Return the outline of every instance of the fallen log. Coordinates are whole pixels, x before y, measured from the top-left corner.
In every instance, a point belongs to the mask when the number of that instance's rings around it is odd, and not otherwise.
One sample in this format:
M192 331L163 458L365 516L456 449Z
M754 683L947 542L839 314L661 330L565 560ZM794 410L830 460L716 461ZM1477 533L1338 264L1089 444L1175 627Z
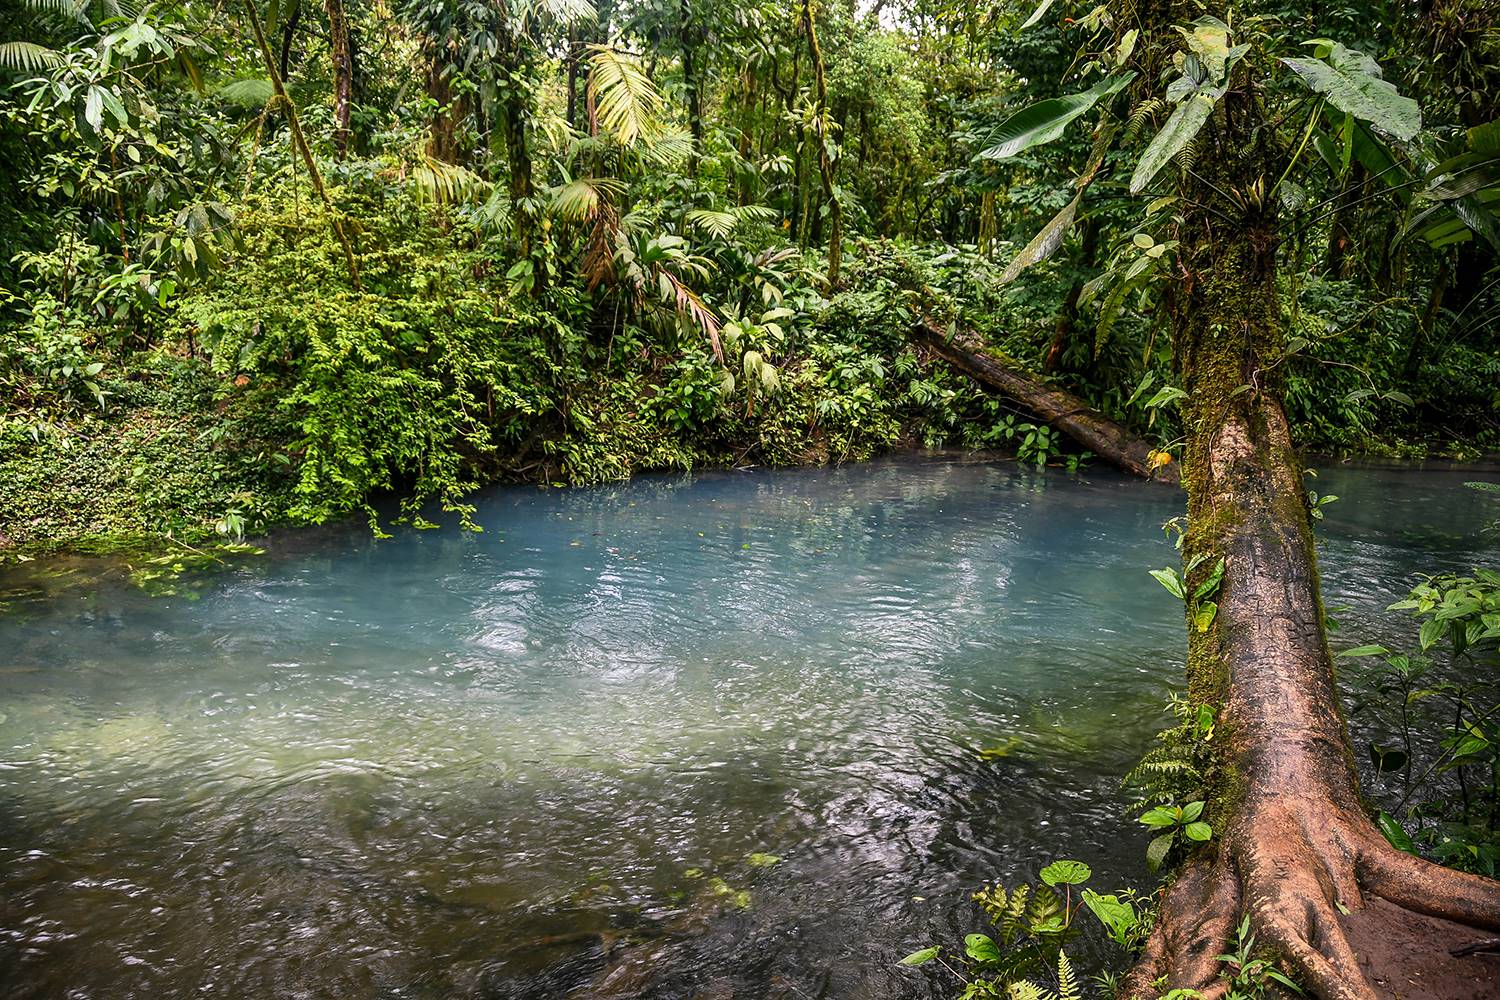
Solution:
M1132 474L1172 484L1180 483L1180 473L1176 464L1145 441L1114 421L1093 409L1075 395L1045 384L984 350L972 337L960 332L951 337L935 320L927 316L917 325L917 337L936 354L983 386L1011 399L1101 458Z

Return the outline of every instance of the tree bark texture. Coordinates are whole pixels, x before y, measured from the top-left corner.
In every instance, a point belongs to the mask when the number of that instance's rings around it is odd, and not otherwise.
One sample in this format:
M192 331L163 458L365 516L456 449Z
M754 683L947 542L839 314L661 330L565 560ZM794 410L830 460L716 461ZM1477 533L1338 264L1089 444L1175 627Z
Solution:
M1176 464L1156 464L1151 445L1114 421L1094 410L1077 396L1046 384L1023 372L1015 365L986 352L969 338L959 335L952 338L932 319L926 318L917 327L917 337L934 353L984 386L1014 401L1101 458L1132 474L1171 483L1179 481Z
M1248 914L1260 944L1272 946L1287 969L1321 1000L1374 1000L1382 996L1434 995L1383 986L1420 966L1447 975L1461 959L1416 946L1413 929L1424 914L1477 928L1500 929L1500 883L1429 864L1390 846L1374 824L1360 795L1351 746L1340 710L1326 634L1307 493L1282 401L1281 368L1286 343L1276 284L1278 230L1274 198L1258 197L1279 160L1268 143L1254 85L1245 79L1218 111L1178 228L1179 254L1170 293L1187 444L1182 476L1188 499L1186 591L1192 596L1222 559L1225 567L1218 592L1187 603L1189 698L1217 715L1206 798L1215 837L1191 856L1164 900L1158 923L1140 963L1122 984L1122 997L1152 1000L1172 988L1196 989L1215 999L1228 992L1218 959L1242 914ZM1375 970L1355 940L1394 942L1395 969ZM1455 946L1471 932L1447 924ZM1218 608L1206 628L1201 624L1211 600Z

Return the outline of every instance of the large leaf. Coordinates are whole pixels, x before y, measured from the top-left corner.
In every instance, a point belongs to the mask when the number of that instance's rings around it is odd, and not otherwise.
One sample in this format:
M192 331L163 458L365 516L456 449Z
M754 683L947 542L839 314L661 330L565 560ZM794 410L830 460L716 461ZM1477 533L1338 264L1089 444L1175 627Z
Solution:
M1156 135L1143 153L1131 178L1130 194L1140 194L1166 163L1183 150L1202 128L1216 106L1215 92L1201 92L1191 96L1176 108L1160 132Z
M595 107L600 124L613 133L622 145L630 145L637 139L654 132L657 128L661 97L653 82L633 58L608 46L593 45L588 84L588 94Z
M1000 278L1000 283L1004 284L1014 280L1025 269L1052 255L1061 245L1075 218L1082 196L1081 191L1025 246L1007 266Z
M1056 0L1043 0L1028 18L1021 26L1021 30L1025 30L1040 21Z
M1032 147L1052 141L1062 135L1068 124L1086 112L1101 100L1113 95L1130 83L1135 76L1134 70L1105 78L1086 91L1062 97L1045 100L1029 106L1008 118L989 138L991 145L978 155L983 159L1001 160L1011 158Z
M1314 91L1325 96L1334 106L1367 122L1384 132L1404 141L1412 139L1421 129L1420 109L1416 101L1400 95L1395 86L1383 80L1378 64L1368 56L1335 42L1320 44L1328 49L1326 59L1303 57L1283 57L1281 61L1290 68Z

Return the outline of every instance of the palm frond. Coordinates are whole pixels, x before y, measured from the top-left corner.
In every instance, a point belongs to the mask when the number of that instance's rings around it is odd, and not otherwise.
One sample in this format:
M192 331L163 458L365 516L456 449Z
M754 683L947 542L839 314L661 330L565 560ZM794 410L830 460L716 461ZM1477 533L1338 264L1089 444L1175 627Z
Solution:
M605 177L585 177L573 180L554 189L550 206L551 214L566 221L583 223L593 221L600 211L601 205L624 191L624 186L618 179Z
M662 269L658 271L659 280L672 295L678 313L695 324L708 336L713 353L720 363L724 363L724 353L719 334L721 325L717 317L709 306L694 292L669 271Z
M600 124L613 133L622 145L630 145L640 138L657 130L657 117L661 104L661 95L653 83L633 58L606 45L593 45L587 90L588 98Z
M424 155L421 162L414 168L409 176L409 181L421 199L440 205L456 204L464 202L476 201L489 195L491 190L491 184L463 166L443 162Z
M732 233L739 221L732 212L704 209L689 211L685 217L688 223L718 238L725 238Z
M642 146L641 151L644 158L653 165L664 168L670 167L683 161L690 155L693 149L693 141L689 131L680 127L658 131L651 136L649 141Z
M60 54L54 50L36 43L23 41L0 42L0 69L6 69L22 72L35 72L61 65L63 60Z

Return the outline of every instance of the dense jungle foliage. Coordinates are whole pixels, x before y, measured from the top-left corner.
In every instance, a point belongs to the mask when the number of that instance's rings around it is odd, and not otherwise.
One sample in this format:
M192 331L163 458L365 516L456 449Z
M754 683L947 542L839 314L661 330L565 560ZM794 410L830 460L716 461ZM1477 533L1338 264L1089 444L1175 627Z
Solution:
M546 0L351 0L136 4L125 0L9 0L0 58L0 364L0 479L7 493L0 534L20 548L235 534L277 521L321 521L399 495L409 517L432 502L460 512L471 488L503 478L577 484L700 464L841 462L907 444L1022 448L1024 460L1057 461L1063 442L910 345L908 332L922 309L977 329L1019 366L1057 381L1173 452L1178 421L1159 267L1172 259L1148 233L1171 203L1142 204L1129 193L1133 164L1183 95L1127 101L1126 74L1163 71L1156 56L1116 43L1126 7L1022 2L833 4ZM1359 60L1422 102L1420 128L1392 135L1313 83L1264 125L1305 157L1274 191L1290 215L1281 311L1296 333L1287 365L1288 405L1301 443L1326 452L1413 455L1491 449L1500 438L1500 369L1494 328L1497 17L1478 0L1270 6L1256 21L1264 45L1340 75L1339 59ZM1119 140L1106 155L1084 125L1064 126L1095 107ZM1182 142L1173 170L1192 170L1194 143Z

